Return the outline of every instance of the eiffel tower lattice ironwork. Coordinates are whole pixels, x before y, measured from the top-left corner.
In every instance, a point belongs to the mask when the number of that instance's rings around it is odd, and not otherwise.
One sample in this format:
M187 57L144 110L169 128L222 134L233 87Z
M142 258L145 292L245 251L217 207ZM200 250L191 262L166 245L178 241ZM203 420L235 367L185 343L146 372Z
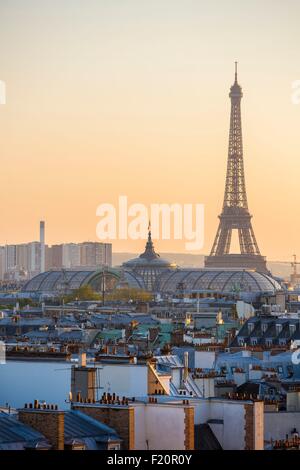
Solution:
M230 90L231 108L229 141L227 169L223 207L217 232L210 255L205 260L205 267L232 268L244 268L255 269L261 272L268 272L266 264L266 259L260 253L251 222L252 217L248 209L244 171L241 115L241 107L242 89L237 80L237 61L235 64L235 81ZM237 230L240 248L240 254L230 254L230 248L233 230Z

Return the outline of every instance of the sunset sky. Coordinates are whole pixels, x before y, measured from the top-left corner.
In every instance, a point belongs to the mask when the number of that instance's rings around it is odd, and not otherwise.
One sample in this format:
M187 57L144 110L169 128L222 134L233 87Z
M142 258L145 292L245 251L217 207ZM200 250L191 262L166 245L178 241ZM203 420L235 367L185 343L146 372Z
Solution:
M290 260L294 252L300 257L300 106L292 103L292 83L300 78L300 4L298 0L134 0L0 0L0 79L6 83L7 104L0 106L0 152L1 160L0 213L1 217L0 244L27 242L38 238L39 219L46 220L46 242L50 244L72 241L96 240L96 207L103 202L117 203L119 195L127 195L129 203L203 203L205 207L205 243L201 253L206 254L210 251L223 201L228 141L230 103L228 94L234 78L234 61L239 60L239 81L243 89L242 111L245 167L249 208L253 216L253 226L261 252L271 260ZM184 240L159 241L154 244L159 252L184 252ZM145 241L113 241L113 251L141 251Z

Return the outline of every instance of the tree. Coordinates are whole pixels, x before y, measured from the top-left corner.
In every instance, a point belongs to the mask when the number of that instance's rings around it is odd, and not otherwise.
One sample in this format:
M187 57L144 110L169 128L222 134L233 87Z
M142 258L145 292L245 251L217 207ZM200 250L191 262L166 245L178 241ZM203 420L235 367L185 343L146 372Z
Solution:
M106 295L106 299L108 300L115 301L119 300L120 301L125 301L127 302L131 300L131 301L136 302L147 302L151 301L153 297L151 293L147 291L141 289L133 288L122 288L120 289L116 289L112 292Z
M70 302L76 300L80 301L91 300L101 300L101 296L93 290L91 286L87 284L82 286L77 289L76 289L70 294L64 298L65 303Z
M38 305L38 303L33 301L32 299L18 299L19 304L20 308L26 307L28 305L30 307L34 307Z

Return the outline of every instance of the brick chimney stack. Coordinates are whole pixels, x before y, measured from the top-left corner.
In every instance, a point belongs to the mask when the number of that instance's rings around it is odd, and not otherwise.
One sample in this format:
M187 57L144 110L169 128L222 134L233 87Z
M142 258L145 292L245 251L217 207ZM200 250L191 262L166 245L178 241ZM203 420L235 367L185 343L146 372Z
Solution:
M39 405L36 400L33 408L27 405L24 409L19 410L19 420L35 429L44 435L49 441L53 447L53 450L64 450L64 412L57 409L57 406L50 406L46 408L42 405Z

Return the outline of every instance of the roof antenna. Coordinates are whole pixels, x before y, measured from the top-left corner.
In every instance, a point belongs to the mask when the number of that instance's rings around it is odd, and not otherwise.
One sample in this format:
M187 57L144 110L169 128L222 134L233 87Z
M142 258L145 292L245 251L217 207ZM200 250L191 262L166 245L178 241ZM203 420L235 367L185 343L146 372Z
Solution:
M237 66L238 62L236 60L235 62L235 83L237 83Z

